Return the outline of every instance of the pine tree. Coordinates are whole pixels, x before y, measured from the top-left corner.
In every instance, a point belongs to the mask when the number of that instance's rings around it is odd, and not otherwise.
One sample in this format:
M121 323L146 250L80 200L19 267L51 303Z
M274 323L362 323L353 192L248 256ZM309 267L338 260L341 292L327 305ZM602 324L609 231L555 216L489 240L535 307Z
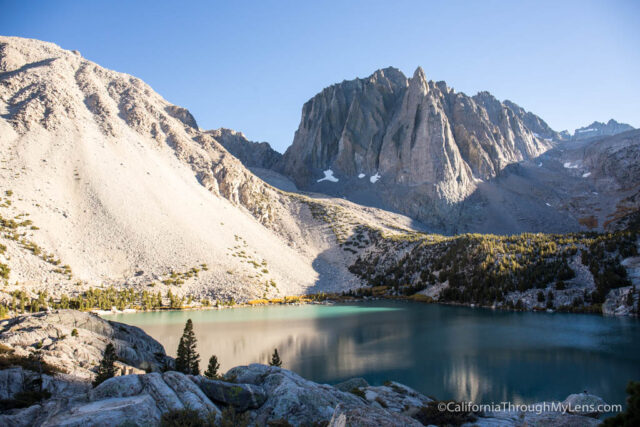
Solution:
M196 340L191 319L188 319L185 325L184 331L179 343L175 365L176 370L186 374L199 375L200 371L199 364L199 356L196 350Z
M97 375L93 383L94 387L95 387L106 380L115 376L115 369L116 354L114 345L110 342L106 347L104 355L102 360L99 366Z
M271 366L281 367L282 366L282 362L279 356L277 349L275 349L269 364Z
M206 377L213 378L213 379L218 378L218 370L220 367L220 365L218 361L217 356L213 355L212 355L209 360L208 368L207 369L204 374Z

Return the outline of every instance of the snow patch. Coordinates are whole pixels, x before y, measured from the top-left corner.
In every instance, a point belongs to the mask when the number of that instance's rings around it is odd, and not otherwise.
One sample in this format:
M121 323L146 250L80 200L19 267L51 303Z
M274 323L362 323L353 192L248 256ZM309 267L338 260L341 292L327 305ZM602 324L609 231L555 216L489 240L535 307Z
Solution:
M542 167L543 165L543 164L541 161L538 165L538 167Z
M577 169L578 167L578 165L576 163L575 165L570 162L566 162L563 164L564 168L571 169Z
M339 179L335 177L333 171L330 169L324 171L324 175L326 175L322 178L317 180L317 182L327 181L334 182L334 183L339 181Z
M551 204L547 203L544 203L548 206L551 207Z
M364 173L360 173L358 176L358 178L362 179L363 178L366 176Z
M581 176L584 178L586 178L590 176L591 174L591 172L586 172L588 173L585 173Z
M534 132L533 134L536 138L540 138L540 135Z
M380 173L375 172L377 173L369 178L371 183L375 183L382 177L378 174Z
M580 129L576 130L576 133L580 133L589 132L597 131L597 129L589 128L587 129Z

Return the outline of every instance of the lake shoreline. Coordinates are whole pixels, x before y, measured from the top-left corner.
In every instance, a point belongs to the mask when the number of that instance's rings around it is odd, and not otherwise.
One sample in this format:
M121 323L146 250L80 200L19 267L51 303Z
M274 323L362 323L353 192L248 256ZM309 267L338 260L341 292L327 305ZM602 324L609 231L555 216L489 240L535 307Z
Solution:
M135 313L179 311L199 311L233 309L258 307L279 306L326 305L342 304L351 302L362 303L380 301L401 301L457 307L480 308L494 311L543 313L586 314L604 317L627 318L639 318L637 314L630 313L624 314L606 314L601 311L596 311L590 306L580 309L572 308L571 310L534 308L530 309L516 309L505 307L489 306L477 304L465 304L453 302L440 302L418 294L412 296L408 296L350 297L329 298L321 300L312 299L313 296L298 296L269 299L252 300L242 303L211 305L213 306L173 307L146 309L138 308L127 308L123 310L114 309L110 310L87 310L100 316L107 315Z

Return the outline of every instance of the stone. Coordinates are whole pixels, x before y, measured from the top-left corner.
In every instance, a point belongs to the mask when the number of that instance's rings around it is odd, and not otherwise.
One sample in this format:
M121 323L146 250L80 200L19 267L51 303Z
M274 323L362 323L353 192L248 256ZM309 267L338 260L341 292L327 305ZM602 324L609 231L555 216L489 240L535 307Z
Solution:
M161 414L152 397L147 394L121 398L113 398L96 401L75 407L67 411L60 413L40 425L44 426L77 427L93 426L98 427L108 427L119 426L126 422L132 425L156 425L160 423Z
M334 385L336 389L346 392L349 392L355 388L359 388L368 387L369 383L363 378L355 377L357 378L352 378Z
M162 376L167 385L173 389L185 408L189 408L197 411L201 416L205 418L212 414L220 414L220 410L211 401L201 389L185 375L179 372L169 371L171 372L165 372Z
M260 425L265 425L271 421L285 420L295 426L331 420L336 406L341 403L347 407L356 406L366 406L363 400L349 393L345 393L327 385L322 385L309 381L290 371L281 368L256 364L236 367L227 372L224 378L235 378L238 383L247 383L262 386L267 394L267 401L259 408L251 412L253 423Z
M94 401L110 398L128 397L140 394L143 389L143 385L138 375L124 375L110 378L100 384L96 387L90 390L89 395L89 400Z
M30 427L35 425L34 422L42 410L42 406L37 404L24 409L16 410L10 412L6 414L0 414L0 426L21 427Z
M396 382L389 382L385 385L376 387L367 387L363 388L365 398L375 406L380 407L389 411L398 413L402 413L409 416L415 415L421 407L433 400L406 386Z
M194 377L194 381L211 400L217 402L233 406L237 412L243 412L249 409L256 409L263 405L267 398L266 394L263 388L259 386L251 384L231 383L223 381L211 379L199 376L200 377Z
M570 394L563 402L563 404L568 406L571 413L574 414L597 418L601 413L595 408L605 406L606 402L598 396L586 393ZM593 407L593 410L585 409L585 407ZM579 409L576 407L582 407ZM571 408L576 408L575 410Z
M160 370L166 365L171 363L171 359L167 357L163 346L139 328L116 322L107 321L94 314L72 310L55 310L55 311L24 315L0 321L0 343L11 346L17 354L26 356L36 351L36 344L48 340L50 344L39 349L45 362L80 378L92 379L94 375L93 370L100 364L106 344L113 342L119 359L123 362L121 368L128 365L143 369ZM74 328L79 332L75 338L71 333Z
M414 426L422 426L421 423L413 419L399 414L386 411L373 407L360 407L348 409L339 404L335 409L332 417L329 422L328 427L349 427L353 426L364 427L377 427Z
M184 405L174 390L165 383L161 374L157 373L151 373L141 377L144 391L154 399L160 411L164 413L164 412L183 409Z
M54 377L45 374L41 375L35 372L24 370L19 366L18 367L0 370L0 399L11 399L16 393L30 390L39 389L38 380L42 379L42 389L49 392L53 395L66 398L83 394L87 392L91 386L89 383L78 378L66 375L58 375Z

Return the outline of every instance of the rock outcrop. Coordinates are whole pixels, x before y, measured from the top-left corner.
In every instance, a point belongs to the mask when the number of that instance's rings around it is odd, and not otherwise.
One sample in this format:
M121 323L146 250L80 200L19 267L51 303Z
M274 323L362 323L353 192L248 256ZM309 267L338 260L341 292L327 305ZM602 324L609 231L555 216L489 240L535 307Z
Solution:
M229 129L223 128L204 132L210 135L228 151L235 157L241 161L246 168L256 168L271 169L281 159L282 155L271 148L270 144L266 142L254 142L247 140L243 133Z
M107 321L94 314L72 310L58 310L52 312L48 312L19 316L11 319L0 321L0 343L11 347L16 356L27 357L37 352L42 355L45 362L76 377L90 379L94 377L94 370L100 363L105 347L110 342L114 344L118 358L122 363L140 369L159 371L172 364L172 359L166 356L163 346L139 328L116 322Z

